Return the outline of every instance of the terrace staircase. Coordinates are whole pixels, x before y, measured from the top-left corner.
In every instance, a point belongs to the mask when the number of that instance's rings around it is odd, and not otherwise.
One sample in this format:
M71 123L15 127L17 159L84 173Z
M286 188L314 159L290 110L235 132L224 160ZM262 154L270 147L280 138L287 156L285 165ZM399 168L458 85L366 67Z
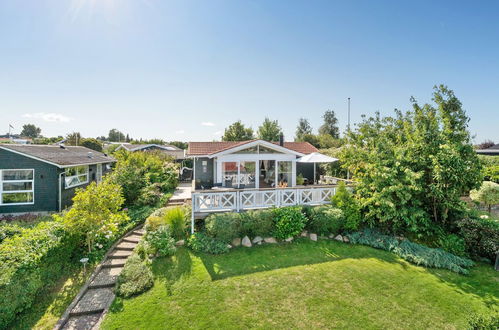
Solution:
M104 316L111 305L115 297L114 289L117 279L123 268L128 257L132 254L135 247L139 242L144 234L144 229L137 228L128 233L111 247L106 254L102 263L97 266L94 272L87 281L54 328L58 330L63 329L89 330L98 328Z

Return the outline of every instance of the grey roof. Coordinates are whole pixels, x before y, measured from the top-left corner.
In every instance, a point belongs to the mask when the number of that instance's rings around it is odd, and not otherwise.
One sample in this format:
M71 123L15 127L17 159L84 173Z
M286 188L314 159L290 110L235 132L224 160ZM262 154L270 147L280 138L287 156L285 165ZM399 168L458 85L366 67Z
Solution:
M77 165L83 165L103 163L115 162L115 159L103 153L95 151L85 147L77 146L65 146L65 147L50 145L31 145L9 144L0 144L0 149L4 149L46 162L61 167L65 167Z
M121 146L129 151L136 151L149 148L157 148L169 151L176 151L183 150L173 145L168 145L148 144L122 144Z
M499 154L499 144L496 144L488 148L484 149L480 149L476 150L476 153L480 154L489 155L494 155Z

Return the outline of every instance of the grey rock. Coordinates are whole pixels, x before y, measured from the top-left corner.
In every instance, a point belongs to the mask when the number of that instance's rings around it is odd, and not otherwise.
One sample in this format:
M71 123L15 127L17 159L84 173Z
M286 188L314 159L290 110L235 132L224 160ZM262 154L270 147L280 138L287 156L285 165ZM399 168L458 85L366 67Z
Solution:
M307 237L308 236L308 232L306 231L302 231L300 235L302 237Z
M175 245L178 246L184 246L185 244L185 240L180 240L178 241L177 241Z
M253 244L255 244L259 243L263 241L263 238L259 236L256 236L252 241Z
M231 244L227 244L227 248L230 249L232 248L232 245Z
M234 238L231 243L233 247L237 247L241 245L241 238Z
M341 235L337 235L335 238L335 240L339 241L343 241L343 237Z
M252 247L252 245L251 241L248 236L245 236L242 240L242 246L247 247Z
M313 233L312 232L309 236L309 238L313 241L317 241L317 234Z
M329 239L334 239L335 235L333 234L331 234L327 237L329 237Z
M293 241L293 237L289 237L284 240L287 242L292 242Z
M348 243L349 243L349 238L347 236L343 236L343 242Z
M266 237L265 239L264 237L264 242L266 243L273 244L277 243L277 240L273 237Z

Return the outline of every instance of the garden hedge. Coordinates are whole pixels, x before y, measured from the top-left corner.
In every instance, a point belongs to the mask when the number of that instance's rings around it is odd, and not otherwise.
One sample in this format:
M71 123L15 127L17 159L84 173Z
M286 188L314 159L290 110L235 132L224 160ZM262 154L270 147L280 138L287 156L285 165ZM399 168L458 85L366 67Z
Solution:
M43 222L30 229L26 229L22 234L5 239L0 246L0 329L6 328L15 318L21 312L31 307L37 294L47 285L58 279L61 272L71 261L75 254L75 250L78 245L75 237L69 235L65 232L62 224L55 221L50 222Z

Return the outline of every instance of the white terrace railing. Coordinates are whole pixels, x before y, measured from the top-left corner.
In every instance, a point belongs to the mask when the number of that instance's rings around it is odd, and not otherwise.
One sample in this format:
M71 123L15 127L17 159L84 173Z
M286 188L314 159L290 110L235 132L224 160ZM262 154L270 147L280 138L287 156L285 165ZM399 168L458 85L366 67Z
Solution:
M276 207L299 205L318 205L330 203L331 197L335 194L336 186L321 186L317 187L297 187L289 188L267 189L257 190L259 189L212 191L192 192L192 204L193 212L200 213L204 213L224 211L239 211L253 209Z

